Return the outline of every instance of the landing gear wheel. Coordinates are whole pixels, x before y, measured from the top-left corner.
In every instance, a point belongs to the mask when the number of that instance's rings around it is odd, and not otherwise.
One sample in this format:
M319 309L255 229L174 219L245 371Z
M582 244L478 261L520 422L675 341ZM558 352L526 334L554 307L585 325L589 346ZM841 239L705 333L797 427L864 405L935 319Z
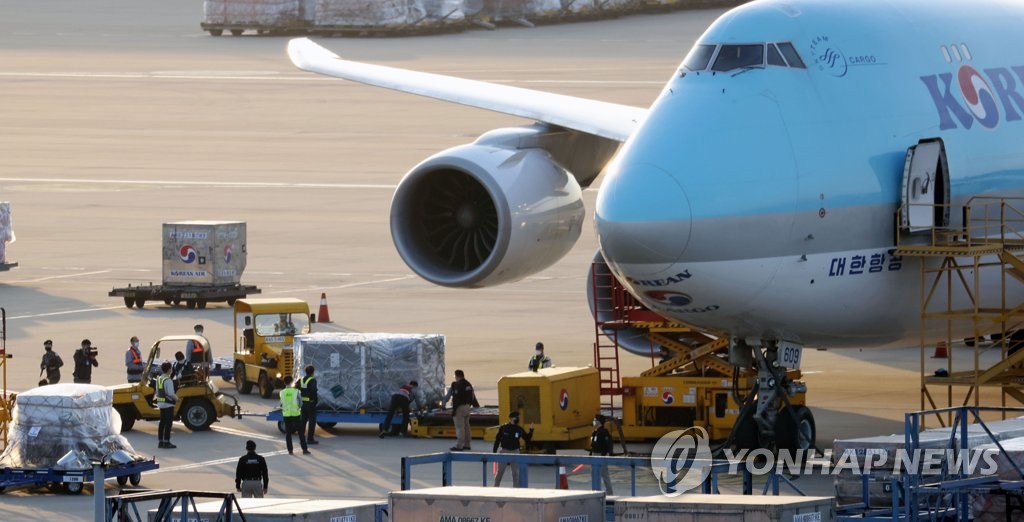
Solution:
M732 431L731 446L735 453L741 450L753 450L761 447L758 425L753 418L753 408L750 407L740 413Z
M327 430L325 429L330 429L336 426L338 424L335 422L319 422L315 423L321 428Z
M271 397L274 390L274 386L266 372L261 372L258 379L258 384L260 397L266 399Z
M143 309L146 301L146 299L140 297L135 299L135 305L137 309Z
M241 394L249 394L252 390L252 383L248 381L245 372L245 365L241 360L235 363L234 372L234 377L236 390Z
M142 472L133 473L127 477L132 486L137 486L141 483L142 477Z
M134 303L134 298L132 297L125 297L123 298L125 306L130 309L133 307Z
M810 456L808 452L813 450L815 446L816 429L814 420L810 410L803 406L791 406L778 412L775 429L776 437L776 445L778 449L793 452L797 450L805 450L804 459Z
M73 495L77 495L81 493L85 485L81 482L69 482L65 484L65 488L66 492Z
M180 419L190 431L206 431L216 418L216 413L210 404L204 400L192 400L185 404L180 414Z
M186 303L186 307L189 309L195 309L196 307L196 301L192 300L187 300Z
M136 420L134 413L125 407L116 407L115 409L119 414L121 421L121 433L126 433L132 430L133 427Z
M128 477L127 475L124 475L116 477L117 484L121 486L125 486L128 482Z

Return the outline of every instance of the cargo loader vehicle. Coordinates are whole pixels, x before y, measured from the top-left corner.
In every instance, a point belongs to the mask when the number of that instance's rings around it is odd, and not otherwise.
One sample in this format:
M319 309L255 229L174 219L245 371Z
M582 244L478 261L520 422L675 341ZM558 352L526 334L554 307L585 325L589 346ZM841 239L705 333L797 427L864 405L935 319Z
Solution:
M275 390L283 387L283 377L295 374L293 345L294 336L309 333L312 322L307 302L292 298L259 298L255 299L241 299L234 302L234 370L233 375L237 391L242 394L250 393L255 383L261 398L270 398Z

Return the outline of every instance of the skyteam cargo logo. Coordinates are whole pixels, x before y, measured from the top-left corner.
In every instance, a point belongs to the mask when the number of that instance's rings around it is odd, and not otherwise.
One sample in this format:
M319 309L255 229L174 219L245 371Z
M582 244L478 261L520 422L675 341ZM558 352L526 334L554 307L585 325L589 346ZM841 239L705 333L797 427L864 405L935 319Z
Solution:
M1024 90L1017 82L1024 83L1024 66L984 68L980 71L968 64L961 63L955 73L947 72L919 77L925 85L938 113L940 130L960 128L970 129L976 122L984 128L995 129L1000 121L1000 104L1006 121L1021 120L1018 110L1024 110ZM942 53L947 62L965 62L972 59L968 47L963 44L959 46L942 47Z
M560 392L559 397L559 405L560 409L564 411L568 409L569 403L569 394L567 390L563 388Z
M194 247L190 245L185 245L181 247L179 253L179 257L182 262L187 263L194 263L198 257L198 253Z
M663 391L661 398L662 402L667 405L671 405L674 401L674 396L671 391L665 390L667 391Z
M848 71L848 63L845 55L842 50L831 43L829 36L819 36L811 40L810 49L814 58L814 65L821 71L837 77L842 77L846 75Z
M661 304L668 306L686 306L693 302L692 297L684 293L672 291L652 290L644 292L644 294L651 299Z
M232 250L231 245L226 245L224 248L224 255L223 255L225 263L230 263L230 262L232 258Z

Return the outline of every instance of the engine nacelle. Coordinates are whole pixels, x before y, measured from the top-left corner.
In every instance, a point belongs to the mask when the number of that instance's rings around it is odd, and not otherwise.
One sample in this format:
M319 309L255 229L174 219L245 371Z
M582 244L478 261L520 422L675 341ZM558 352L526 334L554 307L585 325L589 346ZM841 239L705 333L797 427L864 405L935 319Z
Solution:
M545 149L508 147L508 138L518 131L510 129L505 134L500 131L482 137L472 144L452 148L428 158L405 175L394 194L390 218L392 238L402 259L418 275L435 284L452 287L484 287L515 281L549 267L565 255L579 238L585 217L581 188L574 177L557 163Z

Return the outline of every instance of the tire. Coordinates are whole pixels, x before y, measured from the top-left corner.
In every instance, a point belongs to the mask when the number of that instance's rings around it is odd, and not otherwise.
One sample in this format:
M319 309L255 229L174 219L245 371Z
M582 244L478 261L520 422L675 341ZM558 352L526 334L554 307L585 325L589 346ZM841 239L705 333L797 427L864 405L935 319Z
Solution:
M759 429L756 422L753 418L754 409L752 405L745 411L742 410L733 429L731 446L734 451L759 449L761 447Z
M793 451L801 449L806 450L812 450L815 446L816 429L814 420L810 410L802 405L782 409L778 414L775 427L777 448L781 450Z
M179 417L183 424L191 431L205 431L216 419L216 414L212 406L204 399L193 399L184 404L181 411L179 413Z
M249 394L252 390L252 383L247 381L247 378L245 372L245 364L241 361L237 361L234 368L234 377L236 390L241 394Z
M187 300L186 303L186 307L189 309L195 309L196 307L196 301L192 300Z
M165 305L172 305L172 302L174 302L170 299L164 299L163 301Z
M173 299L172 304L175 306L179 306L181 302L181 300L179 299Z
M230 31L233 36L240 36L243 34L244 30L240 29L231 29Z
M333 428L337 425L337 422L317 422L317 426L325 430Z
M127 407L121 406L115 408L121 419L121 433L126 433L131 431L136 420L135 413Z
M271 398L274 390L274 386L266 372L261 372L258 379L258 383L259 393L260 397L266 399Z
M130 309L133 307L134 303L134 298L132 297L125 297L123 298L125 306Z
M81 494L84 488L84 483L80 482L69 482L64 484L64 488L67 493L72 495L76 495Z
M224 30L220 29L210 29L209 32L212 36L218 37L222 35Z
M137 309L143 309L145 304L146 300L145 298L140 297L135 299L135 305Z
M201 299L197 301L196 306L199 309L205 309L207 305L207 301L205 299Z
M142 476L141 472L136 472L128 476L128 479L132 486L137 486L141 484Z
M128 482L128 476L126 475L123 475L116 477L116 480L119 486L125 486Z

